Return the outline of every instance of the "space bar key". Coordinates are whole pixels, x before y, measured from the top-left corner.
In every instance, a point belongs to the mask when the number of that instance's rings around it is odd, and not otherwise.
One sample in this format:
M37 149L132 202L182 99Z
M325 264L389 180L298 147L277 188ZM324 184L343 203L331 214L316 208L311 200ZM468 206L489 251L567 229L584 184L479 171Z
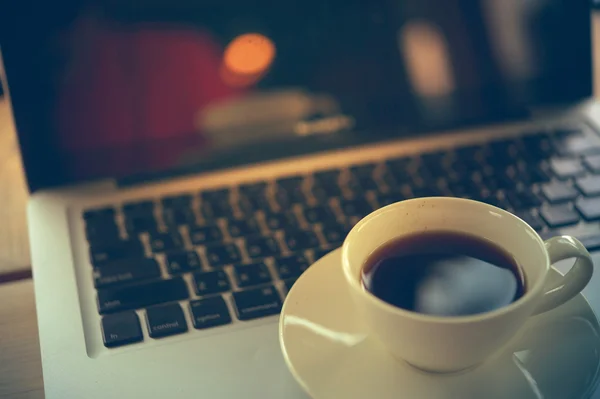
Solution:
M142 284L137 284L108 289L98 289L98 307L99 313L104 314L150 306L156 304L186 299L190 296L186 284L182 277L177 277L166 280L158 280Z

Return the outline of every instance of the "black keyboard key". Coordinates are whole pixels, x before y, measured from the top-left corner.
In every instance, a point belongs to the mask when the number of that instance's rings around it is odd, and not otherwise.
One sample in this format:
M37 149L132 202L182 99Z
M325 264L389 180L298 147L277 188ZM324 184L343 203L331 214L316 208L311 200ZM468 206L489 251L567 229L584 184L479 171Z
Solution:
M304 176L287 176L289 177L285 177L277 179L275 183L278 186L285 189L294 189L299 188L304 184L305 178Z
M324 185L330 185L328 184L338 185L340 181L341 170L337 169L326 170L318 171L313 174L313 179L314 181Z
M441 152L426 153L420 156L421 162L424 166L431 174L432 176L439 177L446 175L448 171L447 165L448 153L439 151Z
M245 219L239 219L229 220L227 224L227 229L231 237L235 238L253 235L259 234L260 230L255 220L251 218Z
M249 257L254 259L277 255L281 252L281 250L276 240L272 237L251 237L246 239L246 250Z
M209 298L198 300L190 301L189 306L194 328L199 329L204 329L229 324L231 321L231 317L227 306L223 298L219 296L220 297Z
M195 227L190 229L189 233L190 239L193 245L204 245L212 243L221 241L223 239L223 235L218 225L206 225Z
M167 253L166 258L166 262L167 268L170 274L177 274L190 271L197 270L201 269L202 264L200 259L198 255L195 251L179 251L177 252L173 252Z
M94 284L96 288L100 288L139 281L139 280L159 278L161 274L160 268L157 262L154 258L127 258L104 264L94 270Z
M125 224L126 230L129 235L136 235L143 232L152 232L158 230L157 222L155 217L153 213L133 213L129 214L125 214Z
M214 244L206 247L206 255L209 262L212 267L218 267L233 263L238 263L241 259L241 255L239 250L237 246L233 244L229 243L230 244Z
M455 159L451 162L450 167L457 175L462 176L469 175L482 169L482 164L480 160L476 158L469 157L465 158L459 155L456 155Z
M364 164L360 165L357 165L350 167L350 176L348 184L349 188L356 194L358 195L359 190L365 191L370 190L374 190L379 191L379 187L377 182L375 179L375 175L376 164Z
M276 190L274 195L275 203L278 205L279 209L286 209L292 205L297 204L302 204L308 201L303 191L299 188L295 188L285 189L280 188Z
M583 198L578 199L575 203L575 207L581 214L585 220L590 221L600 220L600 198Z
M280 312L282 304L281 299L275 287L271 286L247 290L233 293L233 297L235 305L237 316L239 320L249 320L276 314Z
M111 207L105 207L101 208L91 209L84 211L83 216L86 221L113 220L115 216L115 209Z
M402 185L406 183L402 178L397 176L396 173L387 169L383 171L383 172L380 178L384 185L390 190L396 190L400 189Z
M107 262L119 259L133 257L144 257L144 248L141 241L136 238L125 240L119 240L101 245L91 245L90 250L90 257L92 264L97 265Z
M202 212L206 218L212 218L227 217L233 214L233 209L231 206L231 192L230 188L218 188L220 189L207 190L200 193L201 200L201 208Z
M498 170L488 170L484 174L480 183L479 184L481 187L493 192L504 189L511 189L515 186L516 182L515 176L509 174L504 170L496 171Z
M233 218L235 215L235 211L230 201L228 200L221 200L212 202L204 201L201 204L201 211L205 218L209 220L213 219L224 218Z
M181 300L189 298L189 293L185 282L181 276L166 280L156 280L151 282L112 288L98 289L98 309L101 314L112 313L120 311L141 308L161 303Z
M297 278L299 276L306 270L307 270L310 265L308 261L304 255L296 254L298 255L287 256L289 257L283 257L276 259L275 264L279 275L281 279Z
M104 347L111 348L133 343L139 342L143 340L143 336L138 316L135 311L128 311L119 313L103 316L101 322Z
M228 202L231 197L231 189L226 187L214 189L209 190L205 190L200 193L200 195L203 201L212 202L219 202L223 201Z
M151 250L155 253L182 249L184 245L182 238L180 234L176 232L170 232L166 233L151 233L149 240Z
M311 191L318 203L326 203L330 198L339 197L342 195L341 189L338 185L328 184L330 185L316 183L312 186Z
M355 216L359 217L363 217L369 214L374 210L373 208L366 199L359 198L357 199L348 199L340 200L340 208L344 215L348 217Z
M116 224L115 211L113 208L106 208L106 210L96 211L95 210L92 214L88 214L88 212L84 212L84 217L83 219L86 225L104 225L106 224L111 225ZM87 213L87 217L85 216Z
M243 194L264 194L267 190L268 186L267 182L263 181L258 181L260 182L249 183L243 184L238 187L239 192Z
M341 224L336 223L334 224L329 224L323 225L322 229L322 233L328 244L337 245L342 243L346 237L350 230L350 228Z
M540 210L540 214L541 216L551 228L561 227L575 224L579 222L580 217L578 213L568 205L553 205L555 206L543 207Z
M405 172L415 163L415 159L411 157L402 157L398 158L390 159L386 161L386 165L390 170L395 171Z
M600 155L589 155L584 157L584 163L587 168L594 173L600 173Z
M319 241L317 236L313 231L303 230L290 230L285 232L285 241L288 248L292 251L298 251L306 249L314 248L319 246Z
M413 188L417 188L430 187L434 186L436 181L440 176L434 176L426 169L424 165L420 165L417 169L410 171L410 178L409 185Z
M554 174L560 179L566 179L583 174L585 170L580 160L576 158L553 158L550 162L550 167Z
M541 199L533 192L526 188L519 188L506 193L507 198L510 203L515 210L521 210L533 208L541 205Z
M238 265L234 267L234 272L237 284L240 287L245 287L269 283L271 282L271 276L267 267L264 262L256 262L256 263L244 265Z
M578 196L577 190L572 186L566 182L554 182L543 185L541 189L543 194L549 202L554 203L566 202L572 200Z
M349 168L351 175L356 176L367 177L371 177L373 176L377 166L377 164L373 163L368 163L364 164L358 164L354 165Z
M307 207L303 209L303 214L305 218L310 224L330 222L336 220L335 216L329 206L323 205L321 206Z
M240 193L239 201L238 203L241 210L244 215L251 215L256 212L261 210L266 211L271 211L271 205L266 195L262 193L254 193L244 194Z
M193 277L196 294L200 296L211 295L231 290L230 289L230 282L226 272L222 270L217 270L215 271L194 273Z
M531 210L527 210L527 211L516 212L515 215L531 226L534 230L538 231L542 229L544 225L543 224L543 223L538 216L534 214Z
M539 164L533 164L525 166L521 166L519 170L518 175L524 183L543 183L548 182L552 179L547 171Z
M173 208L163 208L163 217L164 223L168 226L188 225L192 225L196 224L196 216L193 210L190 207L186 206L185 207Z
M502 158L516 158L519 153L519 145L518 141L512 138L507 139L493 140L488 143L487 149L489 154L495 157Z
M188 329L184 314L181 306L177 303L171 303L173 304L158 305L146 309L146 319L149 336L153 338L160 338L186 332Z
M365 177L351 176L347 182L346 181L347 186L353 195L358 196L367 191L371 190L380 191L380 187L374 177Z
M290 212L282 212L278 213L265 213L265 222L268 228L273 231L283 229L287 229L294 228L298 227L298 221L294 214Z
M516 166L517 162L514 158L507 158L494 156L490 156L490 157L485 159L485 165L495 169L500 170L505 169Z
M120 238L120 233L117 225L114 220L106 219L95 221L88 221L85 226L86 238L91 244L98 243L98 244L118 241Z
M548 134L546 133L538 133L534 134L528 134L522 137L522 141L525 148L524 154L529 158L538 160L545 159L551 155L555 153L552 143Z
M128 202L123 205L123 212L126 214L131 214L135 213L140 214L149 214L153 213L155 206L154 202L149 200L144 201L134 202Z
M164 208L190 208L194 197L190 194L179 194L177 195L170 195L162 198L161 201Z
M590 197L595 196L600 196L600 175L596 176L591 176L580 178L576 180L576 185L583 194Z

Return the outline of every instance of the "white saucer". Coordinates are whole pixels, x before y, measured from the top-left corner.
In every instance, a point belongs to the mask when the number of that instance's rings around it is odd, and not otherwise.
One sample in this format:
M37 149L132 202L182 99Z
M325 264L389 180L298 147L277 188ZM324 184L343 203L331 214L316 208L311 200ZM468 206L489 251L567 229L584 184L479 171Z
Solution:
M356 315L342 275L340 261L341 251L337 249L319 260L300 277L287 296L280 318L280 343L287 365L296 379L306 392L314 398L371 398L420 399L450 398L571 399L589 398L594 392L599 379L600 361L600 329L597 319L585 299L580 295L561 307L540 316L532 317L505 353L469 372L452 375L434 375L421 372L391 357L377 340L368 336L366 327ZM557 278L560 274L553 268L551 278Z

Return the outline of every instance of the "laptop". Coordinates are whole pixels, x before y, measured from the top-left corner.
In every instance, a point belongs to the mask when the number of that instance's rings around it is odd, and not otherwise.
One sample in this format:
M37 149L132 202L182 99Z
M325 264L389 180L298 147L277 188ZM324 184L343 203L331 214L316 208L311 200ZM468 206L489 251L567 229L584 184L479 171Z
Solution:
M590 6L588 0L389 1L351 2L318 1L259 3L237 1L102 1L37 4L35 8L15 3L2 12L0 30L7 94L11 100L31 196L28 219L46 398L301 398L306 396L287 369L278 341L278 315L286 294L303 271L342 242L352 225L374 209L408 198L439 195L472 198L515 212L545 237L563 233L577 235L591 252L600 248L600 110L591 99L592 81ZM586 290L591 303L600 303L597 292Z

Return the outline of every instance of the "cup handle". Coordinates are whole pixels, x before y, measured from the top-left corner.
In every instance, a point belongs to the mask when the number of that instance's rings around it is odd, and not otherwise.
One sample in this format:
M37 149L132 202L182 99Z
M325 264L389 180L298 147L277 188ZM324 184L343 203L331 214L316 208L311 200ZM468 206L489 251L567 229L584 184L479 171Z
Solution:
M576 258L575 262L571 269L561 278L554 284L547 286L538 306L534 312L534 315L542 313L555 308L561 305L571 299L582 291L589 282L593 273L593 263L590 254L581 242L575 238L570 236L556 236L545 241L545 246L548 253L551 265L559 261L570 258Z

